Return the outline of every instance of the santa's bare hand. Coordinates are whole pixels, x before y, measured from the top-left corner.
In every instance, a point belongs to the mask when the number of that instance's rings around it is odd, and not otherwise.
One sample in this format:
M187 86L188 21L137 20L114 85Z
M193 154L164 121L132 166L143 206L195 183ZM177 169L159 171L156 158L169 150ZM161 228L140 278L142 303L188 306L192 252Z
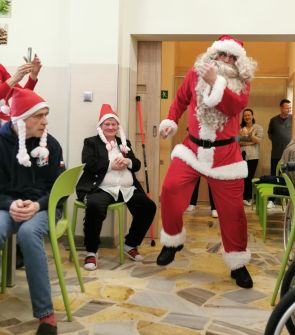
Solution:
M199 74L205 82L211 86L213 86L217 78L217 73L216 69L213 64L207 63L205 63L199 67L198 72Z

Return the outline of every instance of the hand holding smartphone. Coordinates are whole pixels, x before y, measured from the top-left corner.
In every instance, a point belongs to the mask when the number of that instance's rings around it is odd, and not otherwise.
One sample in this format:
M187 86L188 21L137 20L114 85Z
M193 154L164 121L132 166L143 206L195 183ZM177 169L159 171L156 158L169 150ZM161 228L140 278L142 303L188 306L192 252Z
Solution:
M28 47L27 54L26 58L25 56L24 59L26 62L27 63L31 63L32 59L32 47Z

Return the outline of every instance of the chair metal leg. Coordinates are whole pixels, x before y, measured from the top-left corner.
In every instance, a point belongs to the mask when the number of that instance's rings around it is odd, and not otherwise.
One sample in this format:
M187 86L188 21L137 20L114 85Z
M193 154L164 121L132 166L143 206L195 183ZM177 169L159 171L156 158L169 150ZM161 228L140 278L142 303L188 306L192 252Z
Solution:
M3 247L2 252L2 264L1 281L1 292L2 294L5 293L6 289L7 277L7 263L8 245L8 241L6 240Z
M121 265L124 264L124 219L123 215L124 215L123 209L123 205L118 208L119 220L119 239L120 257L120 263Z

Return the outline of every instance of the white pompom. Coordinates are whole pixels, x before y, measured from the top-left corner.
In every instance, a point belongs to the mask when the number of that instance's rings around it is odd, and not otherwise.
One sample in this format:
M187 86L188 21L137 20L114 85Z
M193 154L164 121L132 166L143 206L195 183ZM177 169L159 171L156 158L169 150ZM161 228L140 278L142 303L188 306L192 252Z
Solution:
M5 114L8 115L10 114L10 110L9 106L5 105L3 105L3 107L2 105L0 109L1 111L2 112Z

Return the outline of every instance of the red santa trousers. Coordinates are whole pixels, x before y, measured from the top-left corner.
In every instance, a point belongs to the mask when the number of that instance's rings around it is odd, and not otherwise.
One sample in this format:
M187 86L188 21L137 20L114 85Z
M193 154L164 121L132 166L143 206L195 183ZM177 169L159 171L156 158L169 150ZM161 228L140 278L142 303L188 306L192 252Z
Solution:
M212 192L213 198L219 218L221 234L224 249L226 253L246 251L247 245L247 222L244 210L243 201L244 179L228 180L223 180L215 179L201 175L200 173L189 166L179 158L174 158L169 168L163 184L161 196L161 211L163 230L161 234L161 240L164 245L169 246L176 246L184 243L185 237L183 226L183 213L189 204L192 193L198 178L202 176L206 178Z

